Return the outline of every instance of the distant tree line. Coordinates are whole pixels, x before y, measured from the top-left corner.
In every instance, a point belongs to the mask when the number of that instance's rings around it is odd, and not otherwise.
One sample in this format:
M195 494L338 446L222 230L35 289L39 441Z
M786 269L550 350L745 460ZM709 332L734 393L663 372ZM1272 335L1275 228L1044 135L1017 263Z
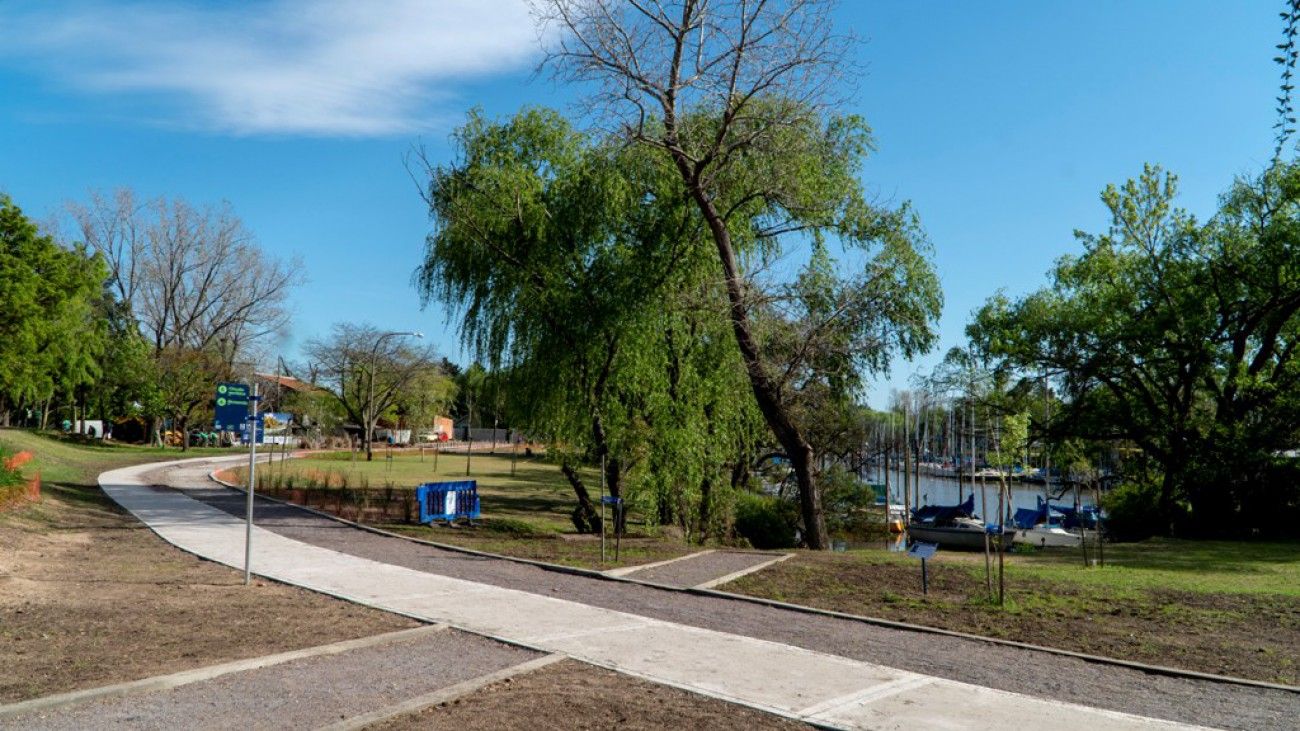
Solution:
M0 234L3 238L3 312L0 322L0 422L48 428L53 414L75 424L87 419L136 420L146 438L162 443L164 422L169 423L181 446L188 446L187 431L210 416L214 383L247 373L271 338L288 326L287 297L301 277L296 264L279 260L263 250L228 205L200 209L180 199L139 200L129 189L108 194L92 193L87 201L68 204L64 215L44 232L7 197L0 199Z

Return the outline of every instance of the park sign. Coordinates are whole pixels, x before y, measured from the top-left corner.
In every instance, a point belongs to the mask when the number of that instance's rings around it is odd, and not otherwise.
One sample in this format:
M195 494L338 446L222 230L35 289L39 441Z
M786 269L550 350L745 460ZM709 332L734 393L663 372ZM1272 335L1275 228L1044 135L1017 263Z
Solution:
M249 415L250 392L248 384L236 383L219 383L216 389L214 427L215 431L227 431L238 430L243 426Z

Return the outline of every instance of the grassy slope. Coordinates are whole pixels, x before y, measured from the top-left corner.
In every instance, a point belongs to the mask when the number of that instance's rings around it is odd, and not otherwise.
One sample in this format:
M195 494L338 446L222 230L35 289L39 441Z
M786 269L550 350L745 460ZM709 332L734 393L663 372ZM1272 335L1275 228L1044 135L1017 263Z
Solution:
M230 453L230 449L192 448L183 454L178 448L143 447L112 442L103 442L84 444L18 429L1 429L0 444L9 452L32 451L35 458L22 469L28 473L39 471L44 482L95 486L98 473L112 468L153 461L161 461L186 457Z
M287 462L284 467L285 475L297 475L297 482L310 476L322 482L328 475L333 484L346 477L348 487L382 488L386 485L410 488L426 482L476 479L485 517L526 521L536 531L556 532L572 529L568 514L574 504L573 491L557 467L540 459L519 459L512 477L510 457L474 454L470 461L471 475L466 477L466 455L446 453L438 455L435 467L434 453L428 450L422 462L419 453L396 453L390 462L379 452L371 463L359 458L354 463L349 452L323 454ZM273 468L260 468L263 480L279 472L282 467L278 462ZM243 480L246 472L242 469L234 471Z

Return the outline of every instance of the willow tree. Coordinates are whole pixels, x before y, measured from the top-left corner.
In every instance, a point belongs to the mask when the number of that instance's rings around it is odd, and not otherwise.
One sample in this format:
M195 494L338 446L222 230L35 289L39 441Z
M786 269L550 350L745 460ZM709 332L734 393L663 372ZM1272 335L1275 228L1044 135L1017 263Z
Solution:
M821 235L835 235L857 247L883 239L903 261L919 264L910 253L919 234L911 218L866 203L858 173L869 142L860 120L839 117L834 110L839 74L845 70L851 41L833 32L830 0L675 0L624 3L611 0L534 0L535 10L552 41L548 60L562 78L596 85L593 102L621 126L626 136L668 162L711 242L719 282L726 294L725 313L758 408L794 468L808 547L827 548L828 542L815 475L817 463L807 421L788 398L781 379L791 369L766 350L757 321L759 305L745 264L756 248L771 254ZM886 312L856 320L858 331L838 327L840 343L886 353L896 345L906 353L929 345L923 324L918 338L875 338L877 326L890 320ZM897 279L916 278L928 321L938 309L937 287L925 281L924 265L907 270ZM816 313L804 325L819 327Z
M623 497L627 475L646 461L654 438L695 424L667 418L660 397L676 388L665 346L678 324L672 321L684 301L678 296L702 267L695 242L701 234L676 186L664 186L666 168L639 150L604 144L574 130L558 113L534 108L498 124L473 113L455 137L460 155L454 163L438 166L425 162L429 179L427 201L436 230L428 236L425 262L416 273L416 284L426 301L439 300L458 316L461 338L473 353L510 376L511 407L529 433L551 437L579 503L573 519L579 530L599 530L599 512L580 468L584 463L602 465L609 494Z

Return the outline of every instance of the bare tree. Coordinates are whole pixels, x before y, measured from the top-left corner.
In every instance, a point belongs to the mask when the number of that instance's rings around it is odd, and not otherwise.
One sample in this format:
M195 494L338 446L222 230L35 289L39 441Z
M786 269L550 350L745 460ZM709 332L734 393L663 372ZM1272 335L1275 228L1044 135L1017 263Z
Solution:
M373 458L373 436L378 419L404 398L409 399L412 386L439 372L439 367L432 346L413 348L402 336L414 333L383 332L373 326L342 323L334 325L328 338L311 340L304 346L308 361L304 367L308 381L327 390L335 399L351 419L361 426L368 461Z
M181 199L160 198L141 203L130 189L119 189L109 196L94 191L88 204L71 203L68 207L85 243L104 257L110 269L111 284L118 299L128 306L157 352L168 347L206 348L224 341L226 356L234 359L242 347L285 328L289 319L285 303L290 289L302 280L297 263L277 260L262 249L228 204L202 210Z
M236 360L245 360L269 336L286 328L290 316L285 304L290 290L302 280L297 262L285 262L267 253L228 205L199 209L183 200L159 198L142 202L128 189L120 189L109 195L93 192L87 204L69 203L68 210L85 243L103 256L110 270L110 286L151 346L165 411L183 432L192 413L210 397L212 382L232 375Z
M767 361L756 333L747 288L729 221L754 201L777 202L789 211L799 205L794 196L783 201L782 172L772 175L744 175L754 156L781 144L783 130L796 126L818 125L847 58L850 40L831 31L831 0L534 0L533 8L550 43L547 61L561 78L599 85L592 100L608 117L619 121L630 138L661 150L670 158L689 196L704 219L717 250L729 303L729 318L759 408L790 461L797 479L807 546L820 550L829 546L816 483L814 454L805 430L781 395L780 367ZM792 218L772 221L756 238L771 237L801 228Z

